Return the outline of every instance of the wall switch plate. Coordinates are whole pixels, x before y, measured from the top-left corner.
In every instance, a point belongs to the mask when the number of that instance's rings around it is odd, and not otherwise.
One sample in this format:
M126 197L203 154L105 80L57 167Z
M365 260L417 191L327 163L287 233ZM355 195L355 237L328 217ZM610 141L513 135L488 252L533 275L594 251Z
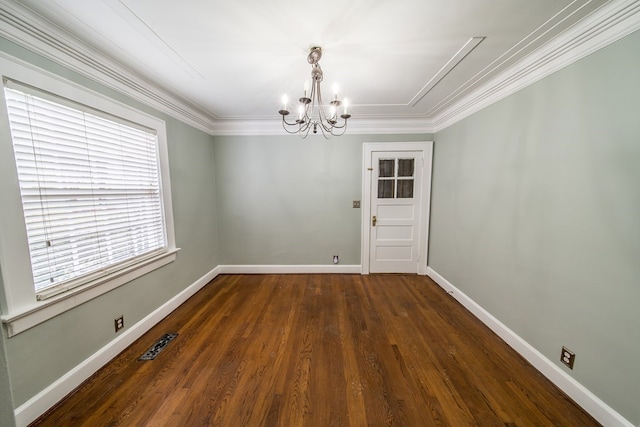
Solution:
M353 203L353 208L360 208L360 200L354 200Z
M115 332L119 332L124 326L124 320L123 315L115 319L114 318L114 322Z
M561 358L561 362L567 366L571 369L573 369L574 364L575 360L575 353L574 353L565 347L563 345L562 349Z

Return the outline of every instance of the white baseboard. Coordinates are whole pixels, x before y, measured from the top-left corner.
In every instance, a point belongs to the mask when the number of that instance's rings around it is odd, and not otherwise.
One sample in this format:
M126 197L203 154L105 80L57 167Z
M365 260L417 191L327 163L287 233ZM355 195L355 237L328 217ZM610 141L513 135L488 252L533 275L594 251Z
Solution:
M361 265L337 265L223 265L219 266L220 274L324 274L328 273L345 274L361 274Z
M67 373L16 409L14 413L17 427L27 426L72 391L93 374L179 306L221 273L218 266L200 278L195 282L131 327Z
M552 382L569 396L600 423L605 426L634 427L630 422L568 374L492 315L430 267L427 267L427 275L487 326Z

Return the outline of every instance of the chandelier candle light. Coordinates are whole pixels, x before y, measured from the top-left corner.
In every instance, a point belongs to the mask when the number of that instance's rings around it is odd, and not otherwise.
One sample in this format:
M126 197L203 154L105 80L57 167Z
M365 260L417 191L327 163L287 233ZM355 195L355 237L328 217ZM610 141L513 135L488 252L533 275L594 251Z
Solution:
M288 98L284 94L282 99L283 107L279 112L282 117L283 128L289 133L293 134L298 133L302 138L306 138L311 130L316 134L319 127L325 139L331 136L340 136L345 133L348 119L352 116L348 113L348 100L340 101L338 97L338 89L337 84L333 84L334 99L329 102L328 111L322 100L320 84L323 79L323 72L319 64L322 53L321 47L312 47L307 58L312 67L311 74L311 91L309 95L309 81L304 82L304 96L300 98L295 122L288 122L285 117L291 113L287 110ZM338 118L338 111L341 106L343 111L339 116L343 121L339 124Z

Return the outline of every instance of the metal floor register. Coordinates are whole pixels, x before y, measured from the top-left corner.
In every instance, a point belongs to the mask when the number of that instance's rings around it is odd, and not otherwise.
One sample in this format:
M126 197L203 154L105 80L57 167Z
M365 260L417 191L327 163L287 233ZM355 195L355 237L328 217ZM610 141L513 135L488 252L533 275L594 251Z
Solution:
M162 350L164 350L169 343L179 335L176 333L166 333L151 347L141 356L137 359L141 361L146 360L154 360Z

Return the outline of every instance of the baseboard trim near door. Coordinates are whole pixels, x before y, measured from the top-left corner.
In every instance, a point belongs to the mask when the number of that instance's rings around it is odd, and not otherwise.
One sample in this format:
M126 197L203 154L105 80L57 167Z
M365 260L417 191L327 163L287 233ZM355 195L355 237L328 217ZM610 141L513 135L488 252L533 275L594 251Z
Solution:
M14 414L17 427L24 427L34 421L71 392L82 383L159 322L220 274L217 266L162 305L93 354L26 402L15 409Z
M341 274L361 274L362 269L360 265L342 265L339 264L335 265L219 265L219 274L328 274L332 273Z
M427 267L427 275L487 326L552 382L563 391L600 423L605 426L634 427L634 425L581 384L523 339L438 273L430 267Z

